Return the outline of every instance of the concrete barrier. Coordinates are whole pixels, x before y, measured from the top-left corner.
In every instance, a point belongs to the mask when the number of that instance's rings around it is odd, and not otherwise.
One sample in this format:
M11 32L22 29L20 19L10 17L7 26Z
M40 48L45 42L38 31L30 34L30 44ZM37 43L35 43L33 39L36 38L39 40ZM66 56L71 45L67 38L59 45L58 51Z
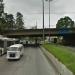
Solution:
M73 75L73 73L63 64L59 61L58 60L58 59L53 56L55 55L53 55L44 48L42 47L40 47L43 52L47 58L51 61L56 70L58 71L59 75Z

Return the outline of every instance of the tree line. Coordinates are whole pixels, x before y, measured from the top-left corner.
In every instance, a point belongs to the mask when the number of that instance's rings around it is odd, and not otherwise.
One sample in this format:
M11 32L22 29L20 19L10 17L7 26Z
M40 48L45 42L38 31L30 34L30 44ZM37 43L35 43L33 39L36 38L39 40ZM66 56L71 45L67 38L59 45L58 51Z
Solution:
M21 30L25 29L24 24L23 15L19 12L16 13L16 18L15 20L13 14L10 14L4 13L4 15L0 16L0 31L7 30Z

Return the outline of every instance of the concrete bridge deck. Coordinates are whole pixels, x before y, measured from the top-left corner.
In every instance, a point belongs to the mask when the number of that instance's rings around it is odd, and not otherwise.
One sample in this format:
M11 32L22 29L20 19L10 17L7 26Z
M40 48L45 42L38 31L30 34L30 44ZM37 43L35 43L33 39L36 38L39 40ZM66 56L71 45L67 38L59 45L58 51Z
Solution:
M24 30L6 30L0 33L1 34L5 35L6 36L13 36L11 37L17 36L15 37L24 36L33 36L34 38L34 36L38 37L43 35L43 29L26 29ZM65 29L67 28L59 29L53 28L51 29L48 28L44 29L44 34L45 36L49 36L50 33L50 36L58 36L71 35L75 35L75 28L70 29L72 28L69 28Z

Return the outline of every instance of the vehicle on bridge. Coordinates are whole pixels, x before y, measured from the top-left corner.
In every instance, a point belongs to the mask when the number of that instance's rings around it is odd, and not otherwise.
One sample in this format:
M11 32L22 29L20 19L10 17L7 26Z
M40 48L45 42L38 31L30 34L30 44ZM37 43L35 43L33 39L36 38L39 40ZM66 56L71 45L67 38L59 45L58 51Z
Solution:
M23 55L24 49L24 48L22 44L15 44L13 45L12 45L8 48L7 53L7 57L8 61L10 59L21 59L19 58Z

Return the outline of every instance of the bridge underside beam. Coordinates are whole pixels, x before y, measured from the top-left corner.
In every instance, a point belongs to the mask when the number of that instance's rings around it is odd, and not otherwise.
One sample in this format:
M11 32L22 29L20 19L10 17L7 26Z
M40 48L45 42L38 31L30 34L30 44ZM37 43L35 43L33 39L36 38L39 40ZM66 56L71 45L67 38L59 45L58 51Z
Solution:
M4 34L5 36L10 37L43 37L43 34L18 34L20 35L14 34ZM45 34L45 36L49 36L49 34Z

